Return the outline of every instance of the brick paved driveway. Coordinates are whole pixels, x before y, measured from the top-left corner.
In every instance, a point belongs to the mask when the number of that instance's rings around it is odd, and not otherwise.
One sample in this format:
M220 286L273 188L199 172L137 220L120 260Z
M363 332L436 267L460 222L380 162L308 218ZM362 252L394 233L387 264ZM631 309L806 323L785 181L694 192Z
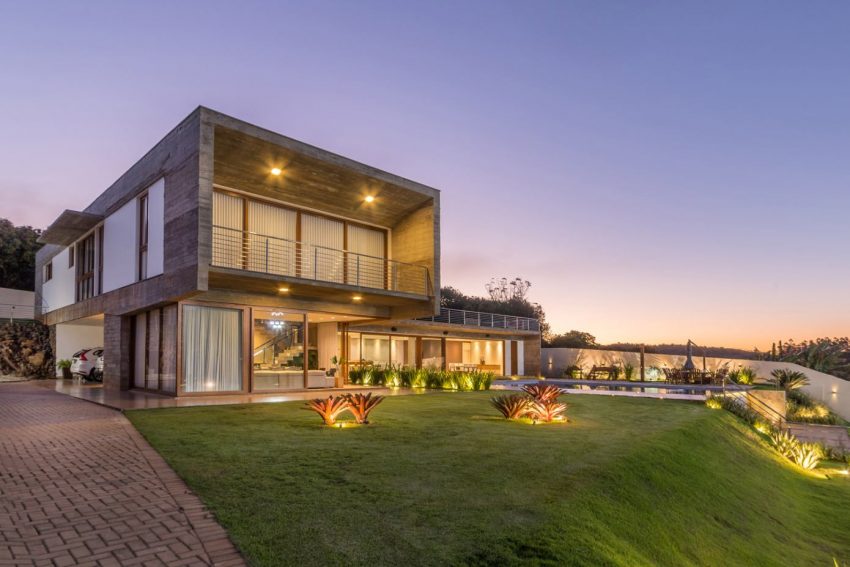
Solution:
M225 532L201 503L119 412L27 383L0 384L0 565L244 565Z

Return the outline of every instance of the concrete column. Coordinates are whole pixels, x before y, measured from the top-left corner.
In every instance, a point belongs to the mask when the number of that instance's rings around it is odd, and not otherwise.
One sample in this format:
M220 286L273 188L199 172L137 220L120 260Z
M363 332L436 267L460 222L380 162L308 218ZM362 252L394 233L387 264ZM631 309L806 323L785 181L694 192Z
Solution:
M131 382L131 356L132 350L131 317L105 314L104 319L104 388L109 391L129 390Z

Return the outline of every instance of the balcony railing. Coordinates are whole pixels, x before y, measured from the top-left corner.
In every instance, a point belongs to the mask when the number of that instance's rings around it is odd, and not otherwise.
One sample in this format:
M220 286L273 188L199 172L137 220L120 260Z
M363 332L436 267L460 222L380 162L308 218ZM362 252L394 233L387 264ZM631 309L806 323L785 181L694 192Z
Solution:
M506 315L470 311L448 308L441 308L439 315L420 319L418 320L499 329L512 329L526 331L540 331L538 319Z
M429 274L427 267L302 242L213 225L212 244L212 266L237 269L253 272L290 277L426 296L432 296Z

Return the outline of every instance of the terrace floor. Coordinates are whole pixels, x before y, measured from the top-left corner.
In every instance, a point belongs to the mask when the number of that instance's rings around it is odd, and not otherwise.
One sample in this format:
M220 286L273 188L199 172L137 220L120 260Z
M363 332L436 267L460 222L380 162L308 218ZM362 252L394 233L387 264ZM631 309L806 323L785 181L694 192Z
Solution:
M39 381L32 383L44 388L79 399L120 410L145 409L263 403L274 403L312 399L338 393L352 393L372 391L377 394L388 396L422 393L410 390L375 387L355 387L297 390L274 393L262 393L200 396L176 397L135 390L121 391L117 392L105 389L101 384L94 384L73 380L56 379Z

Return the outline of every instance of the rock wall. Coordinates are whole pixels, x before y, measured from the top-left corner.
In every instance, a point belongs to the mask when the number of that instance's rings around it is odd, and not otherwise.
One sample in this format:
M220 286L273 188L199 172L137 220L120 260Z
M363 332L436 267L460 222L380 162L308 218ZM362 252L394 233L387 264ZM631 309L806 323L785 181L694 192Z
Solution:
M48 327L38 322L33 321L21 322L6 322L0 325L0 375L9 375L23 377L53 377L55 370L54 358Z

